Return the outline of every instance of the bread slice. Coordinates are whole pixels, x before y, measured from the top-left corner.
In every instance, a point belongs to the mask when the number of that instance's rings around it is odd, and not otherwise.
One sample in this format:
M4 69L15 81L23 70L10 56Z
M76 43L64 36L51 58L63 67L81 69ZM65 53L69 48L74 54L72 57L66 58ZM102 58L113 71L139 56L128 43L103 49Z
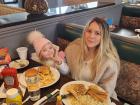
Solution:
M32 68L28 69L25 73L25 77L31 77L36 76L38 72L37 71L36 69Z
M43 74L44 75L49 75L50 73L50 68L47 66L40 66L38 69L39 73Z
M72 94L77 100L79 96L84 95L86 94L87 90L83 84L72 84L68 86L66 87L68 88L66 88L68 92Z
M106 92L98 87L96 86L91 85L90 87L89 85L89 88L87 92L88 96L89 95L96 100L103 103L106 103L107 99L108 101L108 96L107 92Z

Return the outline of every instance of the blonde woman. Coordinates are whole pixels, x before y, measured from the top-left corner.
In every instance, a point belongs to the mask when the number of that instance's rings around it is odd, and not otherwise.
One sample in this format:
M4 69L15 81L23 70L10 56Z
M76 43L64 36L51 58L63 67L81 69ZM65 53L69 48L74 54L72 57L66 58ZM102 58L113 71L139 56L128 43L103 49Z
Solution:
M66 57L70 72L73 79L78 80L83 80L95 83L97 84L106 90L110 95L111 96L113 96L114 91L118 75L119 74L120 62L117 52L111 40L109 31L109 27L107 23L102 19L95 17L97 18L92 19L86 26L83 32L83 34L82 38L79 38L69 44L67 48L65 50Z

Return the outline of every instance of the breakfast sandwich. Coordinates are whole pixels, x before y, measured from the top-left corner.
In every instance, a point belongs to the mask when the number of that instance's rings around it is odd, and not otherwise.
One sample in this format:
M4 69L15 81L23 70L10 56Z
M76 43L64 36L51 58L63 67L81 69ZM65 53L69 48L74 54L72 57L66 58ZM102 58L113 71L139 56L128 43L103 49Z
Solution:
M37 75L37 73L38 73L36 69L32 68L28 69L25 73L25 77L31 77Z

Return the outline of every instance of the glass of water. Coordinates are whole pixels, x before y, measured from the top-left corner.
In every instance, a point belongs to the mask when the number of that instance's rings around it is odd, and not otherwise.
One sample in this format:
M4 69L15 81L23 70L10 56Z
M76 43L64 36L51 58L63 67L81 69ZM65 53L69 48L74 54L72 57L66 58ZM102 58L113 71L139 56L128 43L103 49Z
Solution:
M28 69L25 73L25 77L27 85L28 92L31 100L34 101L38 101L36 100L40 99L40 86L39 82L40 84L39 80L40 82L37 70L33 68L30 69Z

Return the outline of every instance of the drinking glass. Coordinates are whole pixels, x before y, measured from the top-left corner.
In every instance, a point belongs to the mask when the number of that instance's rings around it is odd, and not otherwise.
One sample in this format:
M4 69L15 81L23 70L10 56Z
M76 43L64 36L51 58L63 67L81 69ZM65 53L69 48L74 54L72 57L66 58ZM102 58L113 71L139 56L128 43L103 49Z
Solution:
M37 71L38 70L33 69L35 70L29 69L31 70L27 70L25 74L26 84L27 82L27 87L30 98L32 101L36 101L36 100L40 99L40 86L39 81L40 83L39 77Z

